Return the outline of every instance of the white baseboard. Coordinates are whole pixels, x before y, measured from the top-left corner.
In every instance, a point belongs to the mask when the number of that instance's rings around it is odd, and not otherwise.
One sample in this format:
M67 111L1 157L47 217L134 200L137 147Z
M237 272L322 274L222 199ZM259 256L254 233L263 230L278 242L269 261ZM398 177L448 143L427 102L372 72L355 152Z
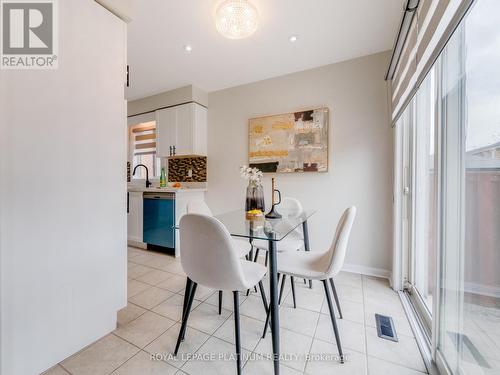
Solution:
M390 282L392 282L392 275L391 271L383 269L353 264L349 264L345 263L342 269L342 271L361 274L365 275L372 276L389 279Z
M496 286L486 285L477 283L469 282L465 282L464 287L465 292L482 295L485 296L493 297L495 298L500 299L500 287Z

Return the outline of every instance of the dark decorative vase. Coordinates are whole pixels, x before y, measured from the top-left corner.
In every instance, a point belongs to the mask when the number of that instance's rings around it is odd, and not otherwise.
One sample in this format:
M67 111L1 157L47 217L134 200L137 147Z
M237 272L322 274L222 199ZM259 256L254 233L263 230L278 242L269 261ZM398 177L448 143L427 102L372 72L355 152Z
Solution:
M247 186L246 201L245 209L248 213L248 211L258 209L264 212L265 208L263 188L261 184L249 183L248 188Z

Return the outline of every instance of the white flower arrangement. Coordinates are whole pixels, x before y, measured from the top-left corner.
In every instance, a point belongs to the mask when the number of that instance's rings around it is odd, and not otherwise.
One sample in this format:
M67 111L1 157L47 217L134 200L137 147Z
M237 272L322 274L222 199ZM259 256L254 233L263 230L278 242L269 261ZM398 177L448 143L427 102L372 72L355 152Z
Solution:
M240 173L241 177L247 180L251 183L257 184L261 184L263 176L263 172L261 171L257 168L252 168L245 165L240 167Z

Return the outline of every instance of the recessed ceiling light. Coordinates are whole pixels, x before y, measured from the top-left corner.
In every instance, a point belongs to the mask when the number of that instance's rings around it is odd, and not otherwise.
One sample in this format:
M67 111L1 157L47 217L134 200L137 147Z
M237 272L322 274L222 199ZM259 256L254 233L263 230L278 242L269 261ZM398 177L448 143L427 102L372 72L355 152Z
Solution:
M298 40L298 36L296 35L292 35L291 37L290 35L289 41L292 42L292 43L297 41Z
M191 52L192 50L192 46L188 44L189 45L186 45L183 47L186 52Z

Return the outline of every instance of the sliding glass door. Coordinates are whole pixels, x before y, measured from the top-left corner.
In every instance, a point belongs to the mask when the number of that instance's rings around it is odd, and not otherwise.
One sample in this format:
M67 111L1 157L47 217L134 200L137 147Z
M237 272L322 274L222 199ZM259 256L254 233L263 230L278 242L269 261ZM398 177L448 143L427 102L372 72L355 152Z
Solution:
M415 120L413 150L413 214L412 219L413 227L409 261L410 261L408 276L409 286L407 290L426 330L429 337L432 325L432 314L436 281L437 211L437 175L438 169L437 164L438 160L436 146L436 127L435 114L436 90L434 68L422 84L414 100L414 116Z
M403 186L401 197L401 235L402 269L405 293L423 330L435 361L442 372L467 375L500 374L500 0L476 0L455 32L397 124L401 145L399 157L402 161L401 182Z
M496 0L478 0L455 33L441 56L442 78L442 90L441 95L443 136L443 235L440 274L441 279L437 351L453 374L500 374L500 3Z

